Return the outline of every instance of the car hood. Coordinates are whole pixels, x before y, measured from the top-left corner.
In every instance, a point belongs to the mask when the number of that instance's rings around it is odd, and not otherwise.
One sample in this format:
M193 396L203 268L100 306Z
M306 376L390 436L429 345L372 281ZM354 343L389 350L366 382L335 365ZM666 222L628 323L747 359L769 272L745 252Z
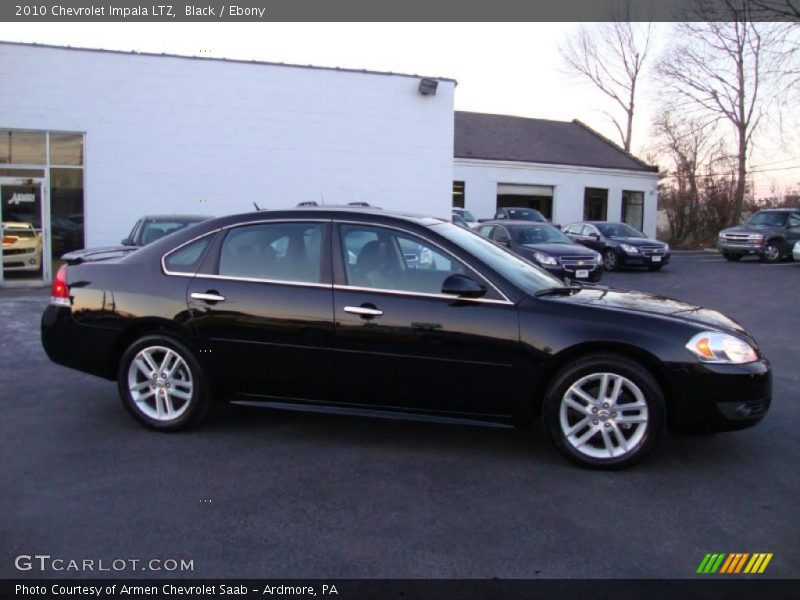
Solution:
M782 228L778 226L762 225L752 225L744 224L741 225L724 229L719 233L754 233L765 234L774 230L779 230Z
M593 306L600 308L617 309L674 318L712 329L738 334L750 338L749 334L740 324L719 312L666 297L637 291L605 288L600 287L594 288L587 287L570 296L548 297L549 299L581 305Z
M632 246L638 247L643 246L663 246L664 244L657 240L645 238L633 237L614 237L610 238L607 238L615 242L628 244Z
M576 244L552 243L542 243L538 244L524 244L523 247L535 251L546 253L555 256L594 256L594 251L590 250L583 246Z

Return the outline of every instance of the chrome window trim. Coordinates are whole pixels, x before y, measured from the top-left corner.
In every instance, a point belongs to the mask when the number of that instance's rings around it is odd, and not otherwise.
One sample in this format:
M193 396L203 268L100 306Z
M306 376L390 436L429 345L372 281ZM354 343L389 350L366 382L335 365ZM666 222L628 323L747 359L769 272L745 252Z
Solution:
M166 266L166 261L167 257L188 245L207 236L218 233L223 228L218 228L197 236L175 247L162 255L160 260L163 273L169 276L183 276L194 277L197 271L189 273L185 272L170 271Z
M513 306L513 303L507 300L503 300L480 298L466 298L452 295L418 292L366 287L334 284L333 290L364 292L416 297L425 298L445 299L450 301L482 303L508 305Z
M456 257L448 250L436 242L426 237L420 236L417 232L398 226L382 224L377 224L368 222L334 219L334 224L349 224L388 228L404 232L417 238L421 238L440 249L446 256L459 263L464 265L464 261ZM480 300L485 303L501 303L514 305L503 292L481 272L477 269L467 263L466 266L477 274L479 278L501 296L503 300L485 299L469 299L472 300ZM466 300L466 299L448 295L440 294L431 294L420 292L408 292L400 290L386 290L375 288L359 288L358 286L340 285L333 286L345 289L357 289L373 291L394 292L401 293L406 295L410 294L419 295L425 297L441 297L445 298Z

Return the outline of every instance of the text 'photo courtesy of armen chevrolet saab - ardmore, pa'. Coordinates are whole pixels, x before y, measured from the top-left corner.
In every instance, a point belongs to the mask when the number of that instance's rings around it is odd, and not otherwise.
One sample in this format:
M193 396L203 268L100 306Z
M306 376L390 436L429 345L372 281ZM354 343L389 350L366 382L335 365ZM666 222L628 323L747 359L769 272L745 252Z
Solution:
M800 378L800 160L793 134L800 130L800 16L790 0L685 1L694 18L641 16L635 3L596 21L473 23L244 23L182 21L46 23L28 15L0 33L0 349L0 574L15 597L166 595L238 595L463 597L462 579L475 582L475 597L532 597L538 582L612 585L659 578L663 597L728 591L781 597L800 573L798 390Z

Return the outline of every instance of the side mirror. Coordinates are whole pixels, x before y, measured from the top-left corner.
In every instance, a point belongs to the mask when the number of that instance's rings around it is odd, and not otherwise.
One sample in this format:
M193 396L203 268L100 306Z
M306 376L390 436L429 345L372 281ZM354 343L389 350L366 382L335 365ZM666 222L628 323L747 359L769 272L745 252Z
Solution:
M121 244L125 246L132 246L134 245L132 240L128 237L125 238L121 240Z
M598 240L600 239L600 235L596 233L590 233L588 237L589 237L594 240Z
M485 295L486 291L485 287L473 279L467 276L459 274L452 274L444 280L442 287L442 293L444 294L467 298L477 298Z

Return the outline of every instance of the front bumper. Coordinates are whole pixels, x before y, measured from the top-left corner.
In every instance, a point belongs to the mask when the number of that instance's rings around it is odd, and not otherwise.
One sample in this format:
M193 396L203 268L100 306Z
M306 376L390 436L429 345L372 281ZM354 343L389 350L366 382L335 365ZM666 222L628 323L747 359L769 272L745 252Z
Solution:
M622 250L619 250L618 255L619 264L626 266L656 266L669 264L671 255L669 253L647 256L640 254L630 254Z
M762 256L765 250L763 242L755 242L751 243L745 242L734 242L722 240L718 240L717 246L720 251L731 254L752 255Z
M40 269L41 263L41 252L20 252L9 255L8 250L3 250L3 269L7 271L36 271Z
M752 363L741 365L720 365L696 363L668 364L669 397L668 402L668 424L671 430L678 432L718 432L739 430L754 426L764 418L771 404L772 382L771 368L768 361L762 359Z
M541 265L534 263L560 279L567 278L577 281L582 281L597 282L601 280L604 270L602 264L598 265L572 268L572 267L567 268L562 265ZM577 277L577 271L586 271L587 277Z

